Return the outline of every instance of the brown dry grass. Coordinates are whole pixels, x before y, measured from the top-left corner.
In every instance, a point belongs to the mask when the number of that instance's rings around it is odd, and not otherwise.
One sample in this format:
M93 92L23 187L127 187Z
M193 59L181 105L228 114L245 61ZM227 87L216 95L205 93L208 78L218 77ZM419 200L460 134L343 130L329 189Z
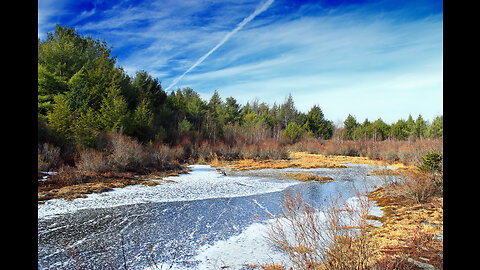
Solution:
M398 169L394 170L390 169L377 169L379 170L374 170L370 171L367 175L379 175L396 176L400 176L404 170L405 169Z
M371 228L370 239L378 248L377 257L378 261L394 260L400 256L407 256L415 260L431 264L440 269L443 269L443 242L435 239L435 235L443 235L443 198L439 196L432 197L428 202L419 204L411 200L400 197L389 196L383 188L379 188L368 195L368 197L379 205L384 213L379 219L383 224L379 227Z
M131 185L143 184L149 186L156 186L165 183L172 182L172 180L168 180L158 181L168 176L177 176L181 173L187 173L186 169L181 171L175 171L161 172L137 177L125 175L121 178L115 177L107 177L110 176L105 174L106 178L92 178L87 182L64 186L52 184L43 184L38 186L38 201L45 201L51 199L68 199L83 198L87 197L87 194L106 192L112 190L115 188L122 188Z
M253 170L271 168L275 169L294 168L308 169L313 168L343 168L347 167L343 163L354 163L376 165L383 166L387 164L385 161L372 160L366 157L336 156L329 156L321 154L313 154L305 152L289 152L289 159L275 160L262 160L246 159L230 161L220 160L217 158L212 159L209 164L214 167L227 167L231 170ZM389 164L389 165L398 168L405 168L408 167L400 163Z
M327 228L333 228L326 231L334 233L327 239L333 239L334 244L325 249L323 245L317 246L313 245L325 240L318 232L322 222L316 221L313 209L301 201L300 197L294 198L286 196L286 212L281 216L289 221L284 223L275 223L269 236L274 245L285 251L295 265L297 269L415 269L414 261L432 265L438 269L443 269L443 241L437 238L443 234L443 198L439 196L431 197L429 201L420 204L411 199L390 196L382 187L368 194L368 198L374 201L380 206L384 213L382 217L367 216L369 203L364 205L357 214L361 217L357 226L360 230L360 235L345 235L341 233L344 229L357 227L344 227L338 218L337 203L333 203L330 207L324 209L327 214ZM295 241L291 242L285 233L284 226L292 226ZM367 224L363 219L374 219L382 222L382 226L376 227ZM350 213L355 214L355 210Z
M130 181L126 179L118 179L104 182L84 183L67 186L56 188L42 187L44 188L39 187L38 192L38 201L43 201L51 199L69 199L82 198L87 197L87 194L95 193L99 193L112 190L113 188L120 187L124 187L128 185Z
M265 265L261 266L262 269L267 270L282 270L286 269L281 265L277 264L268 264L270 265Z
M319 175L308 173L285 173L279 178L282 179L293 179L301 181L311 181L330 182L334 180L331 178L332 177Z

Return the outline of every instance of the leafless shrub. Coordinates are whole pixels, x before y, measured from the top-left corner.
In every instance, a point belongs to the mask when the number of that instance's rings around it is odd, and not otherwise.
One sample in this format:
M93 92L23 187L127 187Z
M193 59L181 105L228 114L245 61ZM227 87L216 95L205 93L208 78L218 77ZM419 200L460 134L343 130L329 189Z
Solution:
M171 160L180 161L184 160L185 158L185 151L183 146L179 145L176 146L170 149L171 153L170 154Z
M93 149L82 149L79 153L79 158L76 163L77 169L83 173L92 174L100 174L105 172L109 170L110 168L108 164L108 161L104 155L104 154Z
M167 169L170 162L171 154L170 148L167 145L163 144L158 144L153 147L153 150L151 155L153 160L153 162L152 160L154 166L158 167L160 169Z
M325 153L323 154L330 155L335 155L354 156L359 156L359 150L360 148L355 141L325 141Z
M225 160L233 160L238 158L239 154L240 151L238 147L235 147L231 145L228 145L223 142L218 142L213 148L213 153ZM212 153L212 150L210 150L210 153Z
M256 150L257 150L256 157L263 160L268 159L278 160L283 159L287 159L289 156L287 151L285 147L282 146L278 143L274 141L268 140L264 140L258 144Z
M315 139L308 136L304 136L304 138L298 142L288 147L291 151L302 152L307 152L311 154L325 154L327 150L322 144L321 140L319 139Z
M59 165L60 159L60 148L52 145L48 143L44 143L43 145L38 145L38 170L41 171L47 171Z
M273 246L281 250L287 254L295 269L366 269L373 252L372 246L368 239L366 218L370 207L369 201L358 193L354 204L345 202L341 197L334 199L322 207L321 212L317 211L313 204L309 204L304 201L301 194L292 195L287 192L284 202L284 207L281 217L275 220L268 233L268 237Z
M65 186L77 184L83 182L84 178L82 174L74 167L70 166L64 166L60 167L57 174L51 175L51 180L50 180L52 184L56 184L61 186Z
M209 158L213 153L213 151L210 145L207 140L205 140L195 147L194 148L194 154L193 158L197 159L197 162L204 163L209 160Z
M443 179L443 175L437 173L419 172L404 172L400 178L400 180L387 186L386 188L388 193L393 196L399 197L403 197L412 200L417 203L422 203L427 202L430 198L443 192L443 187L441 184Z
M140 143L134 139L124 135L116 133L111 133L111 140L112 152L110 156L110 161L112 162L113 168L119 171L141 171L143 168L144 162L147 154Z

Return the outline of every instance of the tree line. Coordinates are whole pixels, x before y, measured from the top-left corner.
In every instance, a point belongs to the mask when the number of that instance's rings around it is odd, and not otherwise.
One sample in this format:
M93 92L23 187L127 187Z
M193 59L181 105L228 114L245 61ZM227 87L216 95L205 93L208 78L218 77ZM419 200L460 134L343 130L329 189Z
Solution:
M38 109L39 143L47 142L58 145L78 145L86 147L98 147L98 135L102 132L118 132L134 138L143 143L165 143L174 145L186 140L197 143L207 140L214 144L220 141L227 144L253 144L261 140L271 139L280 142L292 143L300 140L305 136L328 140L334 138L346 140L359 140L363 139L384 140L389 139L406 140L410 138L443 138L443 116L438 116L430 124L419 115L415 121L410 115L407 120L399 120L390 126L380 119L370 123L367 119L362 123L357 122L354 116L348 115L343 127L335 127L332 121L326 119L320 107L315 105L306 114L297 110L291 95L287 96L282 104L270 106L264 102L255 100L241 106L233 96L222 99L216 90L209 100L204 100L191 88L179 89L170 93L166 93L157 78L153 78L147 71L138 71L133 78L127 74L122 67L116 66L116 57L111 55L111 48L107 44L89 36L81 35L73 28L57 25L54 33L49 33L44 41L38 40Z

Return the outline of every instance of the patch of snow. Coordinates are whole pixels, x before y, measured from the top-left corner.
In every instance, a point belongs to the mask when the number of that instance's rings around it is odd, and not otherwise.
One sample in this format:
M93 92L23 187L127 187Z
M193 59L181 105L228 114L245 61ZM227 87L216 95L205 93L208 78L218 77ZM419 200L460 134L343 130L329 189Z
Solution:
M244 269L246 264L259 266L269 264L279 264L288 267L294 265L289 260L287 255L276 249L271 245L267 237L268 232L274 222L278 222L285 232L289 241L294 242L293 233L291 230L290 223L285 218L269 219L263 223L254 223L238 235L231 237L226 240L220 240L211 245L206 245L200 248L195 259L199 261L200 263L197 269L220 269L224 267L227 269ZM351 209L358 209L361 205L361 200L368 200L368 198L362 196L361 198L355 197L348 198L345 202L345 206ZM326 214L320 210L315 213L315 220L321 223L326 222ZM381 216L383 213L378 206L370 205L369 214ZM342 221L347 224L354 221L349 219ZM379 221L367 221L375 223Z
M285 260L286 256L271 246L266 238L268 229L272 222L265 223L254 223L241 233L226 240L217 241L212 245L206 245L200 248L199 252L195 259L201 262L196 269L219 269L228 266L228 269L242 269L245 264L263 265L270 263L279 263L286 264Z
M192 172L175 176L167 177L163 179L175 181L156 186L134 185L121 188L116 188L112 191L95 194L90 194L85 198L79 198L71 200L57 199L48 200L43 204L38 204L38 218L41 219L50 217L55 215L69 213L82 209L101 208L106 208L124 205L129 205L156 202L190 201L217 198L228 198L261 194L280 191L292 185L298 184L298 181L280 180L248 176L225 176L208 165L191 165Z
M57 172L53 172L47 171L49 172L45 171L40 171L40 173L50 175L54 175L59 173Z

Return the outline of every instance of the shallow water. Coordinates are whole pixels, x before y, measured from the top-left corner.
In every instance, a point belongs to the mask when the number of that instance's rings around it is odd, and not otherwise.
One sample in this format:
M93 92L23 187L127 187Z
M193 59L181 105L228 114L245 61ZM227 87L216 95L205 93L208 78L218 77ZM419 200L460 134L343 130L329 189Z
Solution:
M53 199L38 207L38 269L62 268L67 269L143 269L148 268L157 269L213 269L228 265L232 269L241 269L244 263L269 263L283 261L283 256L269 246L264 237L267 226L280 211L285 192L301 191L306 199L319 203L329 200L330 196L340 194L346 199L355 197L354 184L361 192L382 184L378 177L365 175L375 166L347 164L348 168L324 169L269 169L230 173L226 176L206 165L193 165L189 174L166 178L176 181L152 187L136 185L69 201ZM285 172L310 172L332 177L336 181L327 183L278 180L273 177Z

